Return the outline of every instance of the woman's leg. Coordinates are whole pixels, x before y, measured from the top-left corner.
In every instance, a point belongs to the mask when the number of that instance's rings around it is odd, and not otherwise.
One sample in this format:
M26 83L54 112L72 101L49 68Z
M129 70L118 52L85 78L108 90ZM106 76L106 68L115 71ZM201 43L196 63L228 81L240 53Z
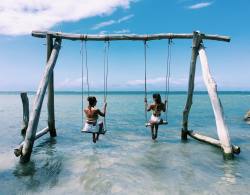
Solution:
M152 139L155 140L157 136L156 134L157 132L156 133L156 128L157 124L153 124L153 129L152 133L153 131L152 135Z
M160 126L157 124L155 124L155 133L154 138L157 139L158 132L158 128Z
M98 123L99 127L99 131L103 131L103 122L99 122L101 123Z
M154 139L154 126L155 125L151 124L151 134L153 141Z
M99 139L99 135L101 134L97 133L96 135L96 139L98 142Z
M101 123L98 123L99 127L99 132L102 132L103 130L103 122L99 122ZM98 142L99 138L100 133L96 133L96 139Z

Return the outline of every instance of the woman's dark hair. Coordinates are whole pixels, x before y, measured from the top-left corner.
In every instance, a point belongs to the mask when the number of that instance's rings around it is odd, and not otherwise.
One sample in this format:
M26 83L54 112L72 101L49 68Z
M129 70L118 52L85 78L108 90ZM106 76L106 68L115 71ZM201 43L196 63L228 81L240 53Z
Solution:
M92 96L89 96L87 99L89 103L89 104L91 107L95 106L96 102L97 102L96 97Z
M159 93L155 93L154 95L153 93L153 98L154 98L157 104L161 104L162 103L160 94Z

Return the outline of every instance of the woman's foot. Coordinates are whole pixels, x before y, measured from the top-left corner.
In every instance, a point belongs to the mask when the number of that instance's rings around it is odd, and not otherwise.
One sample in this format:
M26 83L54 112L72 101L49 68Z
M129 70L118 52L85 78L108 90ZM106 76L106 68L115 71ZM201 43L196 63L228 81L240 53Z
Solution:
M152 133L152 140L156 139L155 138L155 136L153 132Z

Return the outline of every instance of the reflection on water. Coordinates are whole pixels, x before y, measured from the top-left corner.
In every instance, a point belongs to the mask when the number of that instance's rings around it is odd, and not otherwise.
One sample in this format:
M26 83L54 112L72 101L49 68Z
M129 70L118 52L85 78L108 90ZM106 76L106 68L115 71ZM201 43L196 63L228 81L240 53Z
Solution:
M182 116L182 111L185 100L185 95L170 95L169 125L160 127L157 142L152 142L149 129L144 128L143 101L143 95L129 95L123 96L118 94L109 97L109 114L107 119L108 131L106 135L101 137L97 144L92 143L91 135L80 133L81 125L81 108L80 104L81 96L75 95L65 95L55 96L57 124L57 137L52 139L47 135L37 141L34 146L31 161L24 165L19 163L18 159L14 157L12 149L22 140L19 129L21 122L12 118L22 119L22 111L19 96L0 96L0 111L0 122L4 130L0 130L0 194L31 194L36 193L45 194L164 194L247 194L250 190L249 184L250 180L250 143L246 140L250 137L249 126L236 118L245 110L246 105L250 105L250 100L242 101L241 95L228 96L226 95L221 98L226 110L234 101L239 102L237 109L229 109L225 111L230 129L232 140L236 145L240 145L243 152L232 161L224 161L220 150L209 145L190 139L184 142L180 140L180 127ZM190 117L190 128L216 137L216 128L208 96L196 96ZM42 111L39 129L43 128L46 124L47 116L46 110ZM235 120L233 124L231 119Z
M240 173L238 172L237 171L237 159L235 163L235 161L225 161L222 167L223 167L224 175L221 176L221 180L223 184L224 181L224 183L229 185L234 184L238 183L237 182L237 179L241 177Z
M32 190L36 191L40 188L44 187L45 186L50 188L56 185L59 179L60 178L58 178L62 169L62 164L63 158L58 155L54 156L55 150L56 139L52 138L53 139L47 139L40 143L34 148L33 153L33 154L38 156L38 159L34 160L31 160L29 163L25 164L17 163L13 172L13 175L17 178L17 182L20 182L28 190Z
M16 166L16 167L13 173L15 177L16 176L18 178L22 178L22 176L29 176L33 177L33 175L34 175L36 171L35 167L35 163L32 161L28 162L30 163L24 164L18 163Z

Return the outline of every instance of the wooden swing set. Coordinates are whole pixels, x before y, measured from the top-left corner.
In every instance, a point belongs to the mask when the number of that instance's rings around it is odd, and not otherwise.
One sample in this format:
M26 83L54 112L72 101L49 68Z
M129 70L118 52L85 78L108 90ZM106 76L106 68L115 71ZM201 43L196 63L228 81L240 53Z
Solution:
M53 70L55 66L60 49L62 40L83 41L120 41L124 40L141 41L145 43L149 41L166 39L170 40L177 39L192 39L192 50L189 75L187 98L183 112L183 116L181 134L181 139L184 140L189 136L195 139L215 146L221 148L226 159L232 159L235 154L240 154L240 148L231 144L228 128L225 122L222 105L217 93L217 87L216 83L212 77L210 72L206 54L203 44L203 40L212 40L230 42L230 37L217 35L209 35L201 33L197 30L190 34L173 34L173 33L145 35L127 34L97 35L77 34L43 31L33 31L32 36L40 38L46 38L47 42L47 63L43 75L36 93L30 118L28 112L28 99L25 94L21 94L23 105L24 121L24 125L23 129L26 129L26 133L24 141L14 150L15 155L20 157L20 162L24 163L29 162L35 140L41 137L49 132L51 137L55 137L57 135L55 125L54 102L54 75ZM196 62L198 55L200 57L202 73L203 77L213 109L217 129L218 139L216 139L196 133L188 128L188 120L193 98ZM48 126L37 133L37 129L42 105L47 88L48 103L47 101L48 117Z

